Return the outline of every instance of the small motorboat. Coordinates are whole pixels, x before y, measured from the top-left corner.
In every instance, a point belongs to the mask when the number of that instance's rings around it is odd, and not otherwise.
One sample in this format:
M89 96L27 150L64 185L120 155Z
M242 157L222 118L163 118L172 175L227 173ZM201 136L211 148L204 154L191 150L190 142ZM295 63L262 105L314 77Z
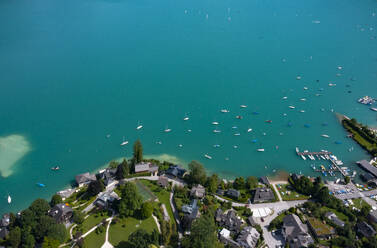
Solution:
M265 150L266 149L261 148L256 150L259 152L264 152Z
M125 138L123 135L123 140L121 144L119 145L123 146L128 144L129 142L125 140Z
M322 134L321 136L325 138L329 138L330 136L326 134Z
M54 171L60 170L60 167L59 166L55 166L50 169Z
M218 130L216 129L212 131L215 133L221 133L221 130Z
M286 97L285 95L282 99L284 100L288 99L287 95Z
M247 105L240 105L241 108L247 108Z
M42 183L37 183L36 185L40 187L45 187L46 185Z
M272 120L267 120L264 122L268 123L272 123Z
M212 157L210 155L206 154L203 156L208 159L212 159Z
M253 143L257 143L258 140L257 139L253 139L252 141Z
M240 133L235 133L234 136L240 136Z
M143 128L143 125L138 125L136 128L136 130L139 130Z
M221 109L220 112L223 113L229 113L230 111L226 109Z
M12 200L10 195L8 193L8 197L7 200L8 204L12 204L11 203Z
M255 115L259 115L259 112L256 112L256 111L251 114Z
M213 125L219 125L219 122L213 121L215 122L212 122Z
M163 131L166 133L173 131L169 128L167 128Z
M377 108L371 107L370 109L373 111L377 112Z
M308 90L308 87L305 87L302 89L307 90Z
M246 131L249 132L253 131L252 130L252 128L250 128Z
M237 114L236 119L243 119L243 117L239 115L238 116Z
M213 145L214 148L219 148L221 146L218 144Z
M297 76L296 78L297 80L301 80L302 77L301 76Z
M291 106L293 105L287 107L291 108L289 109L295 109L295 106Z
M189 117L184 117L183 121L184 120L185 121L189 120Z

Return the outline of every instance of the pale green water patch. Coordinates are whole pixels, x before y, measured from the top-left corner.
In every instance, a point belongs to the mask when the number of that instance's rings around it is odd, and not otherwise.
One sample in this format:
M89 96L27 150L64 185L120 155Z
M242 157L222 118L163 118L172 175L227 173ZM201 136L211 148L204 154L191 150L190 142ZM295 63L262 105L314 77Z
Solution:
M31 149L31 145L25 137L21 135L10 135L5 137L0 137L0 175L3 177L9 177L14 171L14 167L20 159L22 159Z

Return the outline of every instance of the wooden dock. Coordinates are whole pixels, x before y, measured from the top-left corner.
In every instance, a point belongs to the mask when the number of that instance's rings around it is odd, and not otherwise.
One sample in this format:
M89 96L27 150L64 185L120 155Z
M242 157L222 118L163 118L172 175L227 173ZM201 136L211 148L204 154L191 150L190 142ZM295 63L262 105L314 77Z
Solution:
M323 151L319 152L297 152L297 153L299 156L304 155L302 156L311 155L330 155L333 153L326 151Z

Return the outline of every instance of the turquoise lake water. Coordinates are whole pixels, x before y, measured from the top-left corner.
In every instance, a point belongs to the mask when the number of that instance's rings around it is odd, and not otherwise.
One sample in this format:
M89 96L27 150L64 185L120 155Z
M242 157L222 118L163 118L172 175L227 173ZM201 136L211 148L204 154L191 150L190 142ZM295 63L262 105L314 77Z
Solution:
M310 166L314 162L304 161L295 155L295 146L315 152L324 149L331 151L349 167L355 169L355 161L370 157L348 138L335 117L335 111L354 117L371 126L376 126L376 113L356 102L358 98L367 95L377 98L377 3L373 0L315 0L299 1L259 0L253 1L205 0L175 1L169 0L111 1L1 0L0 5L0 138L1 169L6 167L7 177L0 177L0 212L21 210L37 197L49 198L53 193L69 185L76 174L95 170L113 159L132 155L132 144L138 137L143 142L145 154L159 156L166 154L186 163L192 160L200 160L209 171L216 172L226 177L273 174L274 169L315 175ZM124 137L131 142L126 148L119 146ZM214 121L219 122L218 128L223 132L214 135ZM63 168L56 173L49 169L58 164ZM12 196L12 204L8 205L5 200L8 193ZM37 181L46 184L46 188L37 188ZM141 131L134 130L139 123L145 127ZM221 114L220 109L229 109L231 113ZM169 134L162 131L166 128L173 129ZM212 160L204 159L204 154L212 156ZM243 115L243 120L236 119L235 115ZM257 148L264 148L266 152L257 152ZM191 117L189 121L182 121L185 116ZM328 134L330 138L323 138L320 134ZM247 108L239 108L243 103Z

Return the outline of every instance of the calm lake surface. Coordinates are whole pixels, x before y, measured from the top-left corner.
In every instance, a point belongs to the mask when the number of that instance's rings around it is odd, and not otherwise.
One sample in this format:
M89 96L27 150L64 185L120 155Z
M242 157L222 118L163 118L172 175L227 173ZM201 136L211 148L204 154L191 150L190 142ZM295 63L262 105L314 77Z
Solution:
M312 151L330 150L352 170L356 169L355 161L370 157L348 138L335 116L336 112L358 119L367 125L376 126L376 112L356 102L358 98L367 95L377 98L377 3L373 0L323 0L291 1L269 0L240 1L218 0L105 1L69 0L62 1L50 0L19 1L1 0L0 5L0 137L5 138L14 135L23 139L24 156L16 144L2 141L3 157L7 150L12 149L17 159L4 159L2 166L11 168L12 173L6 177L0 177L0 213L20 210L26 207L37 197L50 198L53 193L69 185L76 174L95 170L113 159L132 155L132 142L140 138L146 155L171 157L185 165L192 160L200 160L208 170L229 178L242 175L270 175L279 170L317 175L309 165L329 164L319 161L304 161L295 154L295 147ZM5 200L9 193L12 197L12 204L8 205ZM62 169L56 172L49 169L58 164ZM121 148L123 137L131 143ZM38 188L35 183L45 183L45 188ZM220 113L220 109L229 109L230 113ZM211 160L205 158L204 153L213 156ZM137 125L144 125L143 129L136 131ZM215 127L223 132L214 134ZM173 130L167 134L163 130L168 128ZM327 134L331 138L322 138L321 134ZM236 119L235 115L241 115L243 119ZM266 152L256 152L263 147ZM212 122L220 122L216 127Z

